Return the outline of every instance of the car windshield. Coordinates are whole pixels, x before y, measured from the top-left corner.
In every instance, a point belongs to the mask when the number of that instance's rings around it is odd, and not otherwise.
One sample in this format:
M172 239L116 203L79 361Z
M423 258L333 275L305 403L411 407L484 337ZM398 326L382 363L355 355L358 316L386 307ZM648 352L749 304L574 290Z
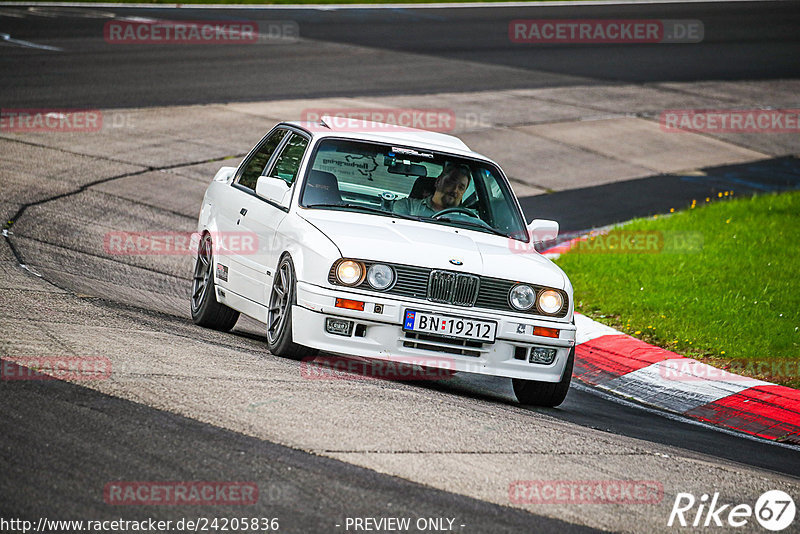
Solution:
M527 235L524 221L509 187L497 167L489 163L442 153L391 145L340 139L326 139L320 142L314 154L300 200L302 206L311 208L361 211L381 215L415 219L436 224L442 224L495 234L526 241Z

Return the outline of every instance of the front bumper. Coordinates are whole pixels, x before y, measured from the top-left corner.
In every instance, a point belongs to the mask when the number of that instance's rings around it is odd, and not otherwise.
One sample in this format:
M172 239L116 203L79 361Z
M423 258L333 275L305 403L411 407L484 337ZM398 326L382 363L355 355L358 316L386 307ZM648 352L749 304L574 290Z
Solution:
M292 310L293 342L306 346L337 354L392 361L465 372L557 383L561 379L569 354L575 343L575 326L570 323L523 317L494 311L445 305L414 299L399 299L390 295L368 295L348 292L345 288L329 289L298 281L296 288L296 303ZM457 342L438 339L421 339L410 337L402 329L404 311L410 309L496 321L498 325L495 343L469 346ZM528 362L527 352L531 347L556 348L556 356L551 364L546 365ZM338 318L353 321L355 326L348 337L326 332L326 318ZM364 312L334 307L337 297L365 302ZM534 325L559 329L559 338L554 338L532 335ZM376 303L383 309L379 314L375 310ZM524 351L524 359L519 359Z

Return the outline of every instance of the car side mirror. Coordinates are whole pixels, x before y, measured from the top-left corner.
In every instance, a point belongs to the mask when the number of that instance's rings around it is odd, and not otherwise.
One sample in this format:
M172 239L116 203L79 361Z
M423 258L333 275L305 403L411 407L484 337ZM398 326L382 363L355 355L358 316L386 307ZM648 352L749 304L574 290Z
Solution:
M529 223L527 228L533 244L554 240L557 238L559 230L559 223L553 220L535 219Z
M287 182L280 178L262 176L258 178L255 191L257 196L266 200L277 204L285 208L289 208L290 202L290 195L291 187Z
M213 181L225 183L229 183L231 179L235 173L237 169L236 167L222 166L218 171L214 177Z

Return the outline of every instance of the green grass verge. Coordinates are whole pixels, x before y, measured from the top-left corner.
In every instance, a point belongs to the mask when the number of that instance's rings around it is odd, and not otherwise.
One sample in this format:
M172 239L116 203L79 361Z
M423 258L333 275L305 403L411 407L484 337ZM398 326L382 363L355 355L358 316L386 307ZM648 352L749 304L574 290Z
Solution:
M800 191L736 199L730 198L698 199L698 206L666 216L635 220L617 229L618 235L636 237L646 249L648 244L657 253L620 251L615 241L600 237L560 257L557 262L569 276L575 288L576 311L651 343L730 371L794 387L800 387L800 246Z

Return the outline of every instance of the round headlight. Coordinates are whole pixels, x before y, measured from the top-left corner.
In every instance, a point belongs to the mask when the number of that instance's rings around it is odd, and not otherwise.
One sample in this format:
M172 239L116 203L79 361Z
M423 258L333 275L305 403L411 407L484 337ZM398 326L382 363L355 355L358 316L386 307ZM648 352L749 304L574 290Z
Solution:
M374 289L381 290L387 289L394 281L394 272L392 268L386 265L380 264L375 264L370 266L367 273L367 281Z
M561 294L554 290L546 290L541 292L538 298L538 307L541 312L552 315L558 312L562 308L563 302L563 298Z
M521 284L513 287L509 295L509 300L512 306L518 310L524 311L530 309L534 305L536 298L536 292L528 285Z
M356 285L362 281L364 269L360 263L351 260L341 261L336 270L336 276L339 282L345 285L352 286Z

